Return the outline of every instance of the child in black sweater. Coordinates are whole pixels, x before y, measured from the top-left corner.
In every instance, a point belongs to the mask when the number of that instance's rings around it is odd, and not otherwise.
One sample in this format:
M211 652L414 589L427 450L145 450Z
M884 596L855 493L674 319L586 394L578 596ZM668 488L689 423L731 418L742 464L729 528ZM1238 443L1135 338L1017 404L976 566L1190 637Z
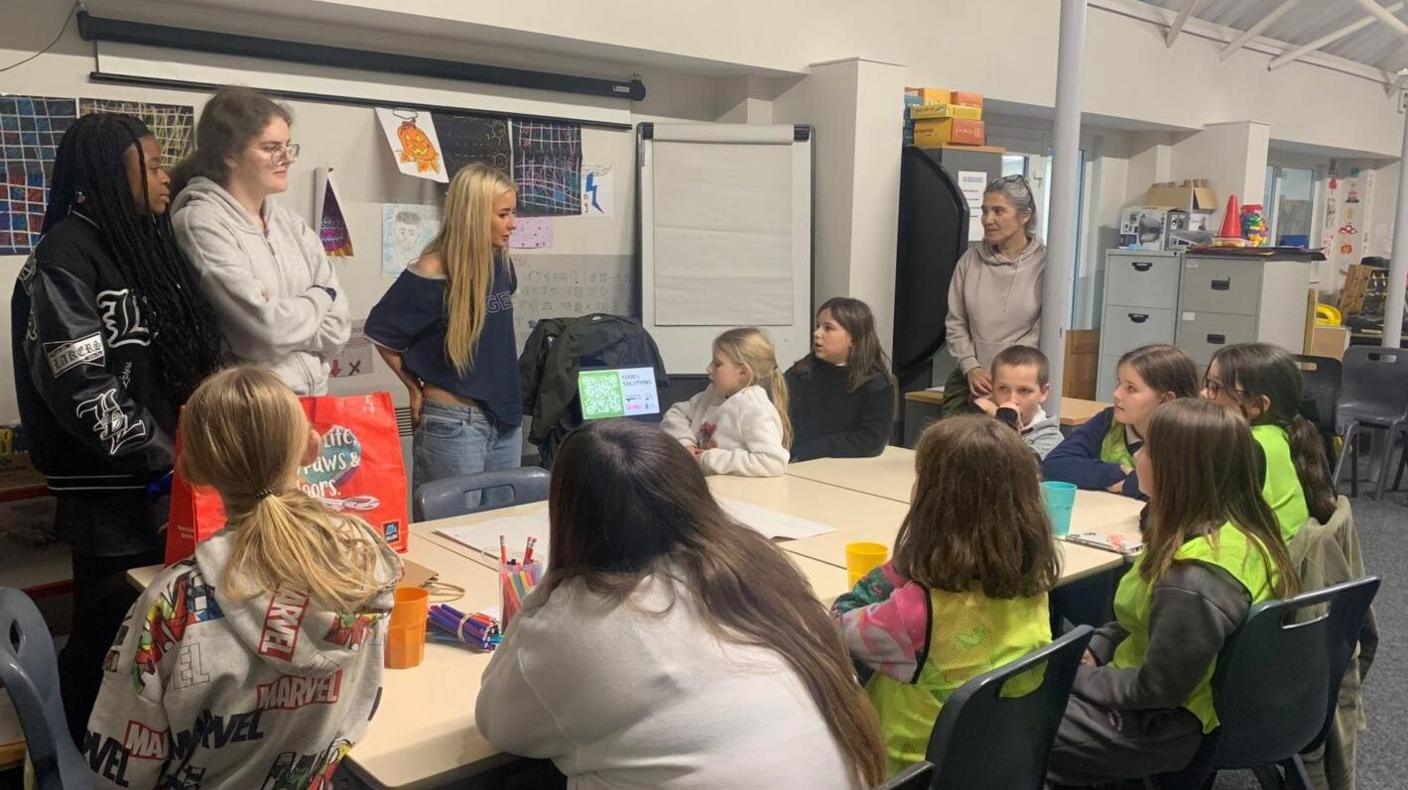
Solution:
M791 398L789 413L794 432L791 461L796 462L825 457L869 457L881 454L889 439L895 410L895 384L889 373L889 361L879 343L872 313L865 303L855 299L840 297L826 301L818 311L812 353L795 363L785 375Z

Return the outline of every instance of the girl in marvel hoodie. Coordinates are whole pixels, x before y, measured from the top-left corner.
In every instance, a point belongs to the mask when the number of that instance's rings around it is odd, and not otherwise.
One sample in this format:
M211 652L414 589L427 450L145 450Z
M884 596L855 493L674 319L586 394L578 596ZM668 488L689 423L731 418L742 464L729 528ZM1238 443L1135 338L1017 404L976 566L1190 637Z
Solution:
M402 566L399 559L364 521L330 512L297 487L297 468L314 460L321 444L293 393L270 371L244 366L213 375L192 396L181 416L181 473L194 484L214 486L224 502L229 526L198 546L193 557L163 570L131 609L104 664L104 679L84 747L97 787L245 787L326 788L338 764L365 729L379 702L387 619Z

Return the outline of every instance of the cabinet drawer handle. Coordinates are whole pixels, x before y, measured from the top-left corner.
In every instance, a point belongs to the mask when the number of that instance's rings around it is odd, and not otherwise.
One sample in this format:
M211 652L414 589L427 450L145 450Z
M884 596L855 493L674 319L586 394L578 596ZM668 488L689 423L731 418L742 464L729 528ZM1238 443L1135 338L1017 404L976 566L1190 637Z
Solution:
M1226 338L1224 334L1207 334L1206 339L1209 344L1222 345L1226 343Z
M1211 289L1217 291L1229 291L1231 283L1230 278L1218 278L1211 280L1210 285Z
M1149 316L1148 314L1140 313L1127 313L1128 316L1131 321L1138 324L1142 324L1148 320Z
M1136 261L1131 264L1136 271L1143 272L1149 271L1152 267L1152 262L1148 261Z

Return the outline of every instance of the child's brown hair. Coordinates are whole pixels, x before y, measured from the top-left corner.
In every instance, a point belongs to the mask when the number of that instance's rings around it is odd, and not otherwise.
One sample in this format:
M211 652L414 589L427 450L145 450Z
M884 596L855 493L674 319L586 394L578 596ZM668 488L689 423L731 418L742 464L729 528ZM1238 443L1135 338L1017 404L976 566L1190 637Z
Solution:
M902 576L931 588L964 593L976 585L989 597L1006 599L1030 596L1049 591L1059 578L1060 568L1049 519L1041 496L1038 464L1032 452L1014 431L1005 425L982 416L966 415L936 422L925 431L916 449L917 479L913 501L896 538L894 566Z
M1175 553L1188 539L1213 532L1227 524L1248 535L1273 575L1269 580L1279 598L1296 593L1299 579L1281 535L1276 517L1262 496L1250 427L1244 418L1231 410L1202 399L1182 398L1158 406L1152 414L1144 449L1152 468L1152 492L1145 530L1146 554L1139 572L1146 582L1154 583L1173 563Z
M1038 385L1043 388L1049 384L1049 363L1045 354L1037 348L1021 345L1014 345L1006 348L995 357L991 365L991 372L995 376L999 368L1006 367L1032 366L1036 368Z
M1128 351L1119 358L1117 368L1129 364L1148 387L1161 395L1171 393L1174 398L1198 397L1199 391L1198 371L1196 363L1187 353L1173 345L1163 344L1151 344Z

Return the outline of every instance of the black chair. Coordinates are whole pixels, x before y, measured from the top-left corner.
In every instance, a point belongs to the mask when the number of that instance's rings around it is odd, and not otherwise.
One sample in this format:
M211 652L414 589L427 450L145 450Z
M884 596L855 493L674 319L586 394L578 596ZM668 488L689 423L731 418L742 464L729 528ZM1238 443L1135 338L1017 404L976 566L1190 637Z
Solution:
M51 635L38 610L28 596L14 588L0 587L0 685L8 694L14 705L25 737L28 756L34 768L37 787L41 790L58 790L92 787L92 774L70 737L60 696L57 666Z
M929 790L933 784L934 766L926 761L920 761L910 766L880 785L876 785L872 790Z
M1408 432L1408 352L1371 346L1350 346L1345 352L1342 391L1336 407L1337 432L1343 437L1343 446L1333 474L1332 485L1337 485L1345 460L1349 458L1351 465L1351 496L1358 496L1358 433L1364 428L1384 431L1386 439L1376 486L1375 499L1382 498L1389 473L1394 444L1399 435Z
M1003 790L1040 790L1044 788L1049 751L1064 713L1080 659L1094 631L1090 626L1079 626L1048 645L1002 667L975 677L954 692L942 706L925 755L934 766L934 787ZM1000 691L1008 680L1044 663L1042 686L1022 697L1003 698Z
M1335 358L1306 355L1294 355L1302 374L1305 385L1305 395L1314 401L1317 413L1316 426L1319 430L1325 443L1326 459L1335 458L1334 439L1337 434L1336 407L1341 393L1343 376L1343 363Z
M549 472L539 467L522 467L491 471L434 481L417 487L413 497L413 516L416 521L426 521L463 515L544 500L548 498L550 477ZM485 503L481 494L487 489L509 488L510 492L509 501L492 504Z
M1242 625L1229 637L1218 657L1211 686L1221 726L1205 737L1188 768L1146 780L1148 786L1170 789L1211 788L1219 770L1252 769L1264 788L1312 789L1299 753L1318 745L1328 732L1341 678L1359 640L1362 623L1381 581L1372 576L1285 599L1253 605ZM1327 606L1328 611L1306 617L1304 610Z

